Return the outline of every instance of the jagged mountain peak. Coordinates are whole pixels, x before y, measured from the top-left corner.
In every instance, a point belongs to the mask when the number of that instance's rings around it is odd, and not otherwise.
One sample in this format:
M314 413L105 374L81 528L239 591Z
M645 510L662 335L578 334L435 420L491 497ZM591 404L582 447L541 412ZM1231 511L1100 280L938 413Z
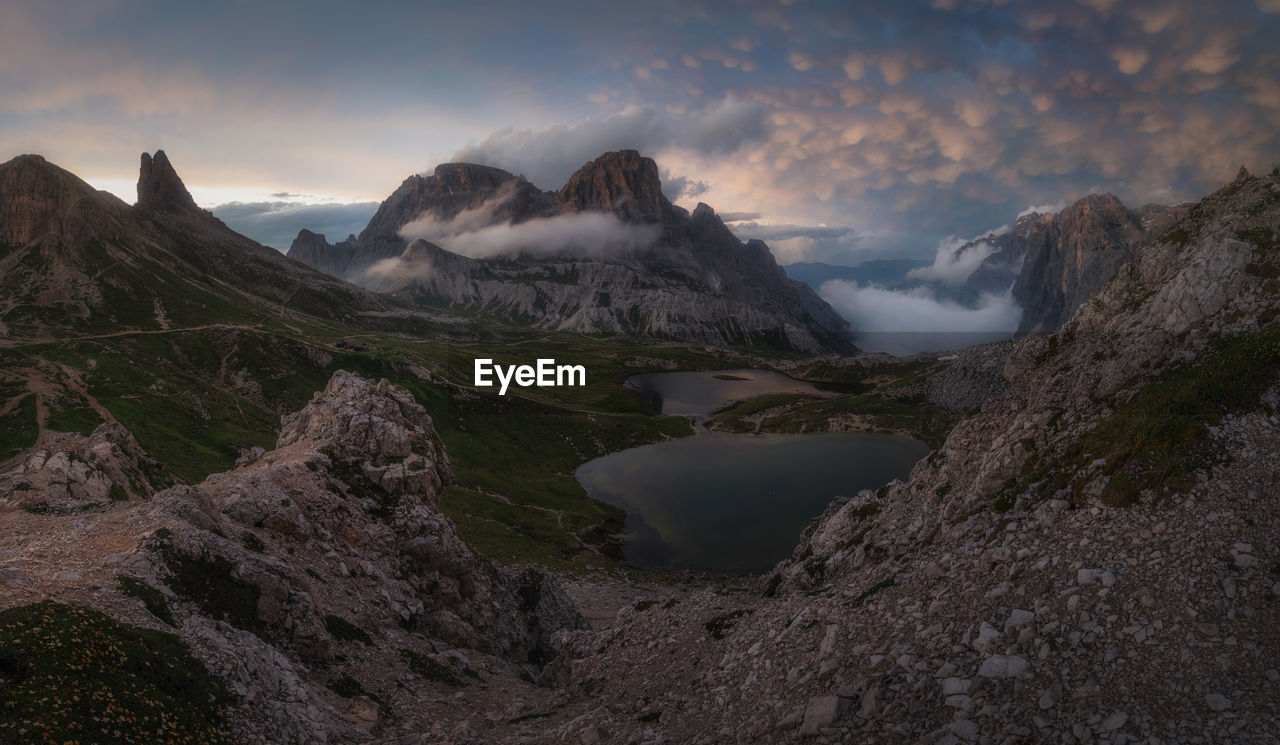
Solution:
M189 212L201 212L163 150L157 150L153 156L145 152L141 154L140 174L137 186L138 206L145 209L168 213Z
M278 314L286 301L295 312L326 317L345 316L362 309L384 309L386 301L314 272L237 233L195 204L165 154L159 151L141 156L138 205L132 207L107 192L99 191L71 173L37 156L20 156L0 166L0 242L19 249L7 252L0 267L0 295L11 301L0 315L0 324L57 335L85 327L113 330L204 324L212 317L227 323L253 318L265 307Z
M518 176L496 167L466 162L454 162L437 165L432 175L440 185L450 189L460 189L466 191L490 190L499 188L508 182L520 180Z
M543 192L519 175L473 163L443 163L430 175L412 175L383 203L359 237L331 245L310 230L298 234L288 256L378 291L420 303L478 307L540 326L570 331L620 333L732 344L761 344L813 351L851 350L847 322L807 287L789 282L763 242L742 243L706 203L691 214L663 197L657 163L632 149L604 153L575 172L558 192ZM523 224L566 217L573 223L611 226L599 234L598 251L583 254L533 242L495 264L493 256L463 256L467 251L440 225L462 217L463 233L498 226L518 234ZM645 246L611 250L609 230ZM599 218L603 212L627 224ZM439 245L414 240L439 240Z
M655 221L669 204L661 192L661 182L656 162L634 150L623 150L606 153L586 164L572 175L557 196L561 202L580 210L612 211L629 220Z

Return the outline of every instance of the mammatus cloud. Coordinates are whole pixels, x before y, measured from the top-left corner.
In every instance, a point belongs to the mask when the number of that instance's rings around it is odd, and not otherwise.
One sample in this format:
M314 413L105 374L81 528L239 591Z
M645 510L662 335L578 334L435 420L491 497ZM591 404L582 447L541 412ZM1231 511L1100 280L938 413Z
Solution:
M495 38L495 20L484 4L411 4L372 17L355 4L325 4L322 12L297 13L293 3L195 5L159 15L148 3L101 4L50 0L39 3L0 3L0 139L17 152L38 152L85 176L132 176L142 149L203 154L187 180L337 194L386 195L412 167L460 156L522 172L542 188L557 188L574 169L608 149L637 148L707 192L696 197L722 210L763 212L778 223L848 225L857 230L857 242L799 236L773 245L781 256L851 263L856 258L932 255L939 240L1007 221L1024 205L1081 197L1096 186L1132 205L1199 198L1231 178L1240 164L1267 171L1280 155L1279 0L1131 0L867 2L527 3L510 7ZM246 27L274 35L276 44L210 45L204 39L235 34ZM313 55L315 49L361 49L360 55ZM279 96L282 88L316 95Z
M364 228L379 206L377 202L341 204L313 204L277 201L265 202L235 202L218 205L212 208L211 212L233 229L263 244L282 251L287 250L300 229L304 228L326 235L331 242L339 241L351 234L357 234ZM282 193L276 196L296 196Z
M861 287L856 283L840 280L832 280L822 285L820 295L848 320L857 331L868 333L908 333L1016 332L1023 311L1012 299L1010 294L982 294L973 308L940 298L929 287L918 287L906 292L893 291L876 285Z
M929 266L911 270L908 274L908 278L936 282L949 285L959 285L969 278L985 259L998 250L990 240L1010 230L1009 226L1004 226L976 239L965 239L952 236L939 243L933 263Z

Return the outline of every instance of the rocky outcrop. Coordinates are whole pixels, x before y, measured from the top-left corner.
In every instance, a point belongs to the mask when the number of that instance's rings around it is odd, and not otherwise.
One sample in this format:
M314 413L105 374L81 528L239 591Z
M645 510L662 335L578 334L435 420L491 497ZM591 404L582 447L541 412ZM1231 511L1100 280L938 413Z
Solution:
M1003 375L1005 364L1013 349L1013 344L1008 341L972 346L941 356L939 360L948 363L927 379L927 395L932 402L949 410L965 412L1003 393L1008 387L1008 382Z
M423 304L484 310L539 327L581 332L627 334L729 345L782 347L811 352L852 350L847 323L806 285L787 279L764 243L739 241L708 206L700 205L691 214L664 199L655 162L632 150L606 154L579 169L558 193L541 192L521 178L497 169L467 164L444 164L431 176L411 176L385 201L358 239L331 246L304 230L288 255L377 291ZM533 219L605 212L652 239L644 245L597 251L530 252L489 258L466 258L448 251L448 238L439 239L443 245L409 241L400 234L405 225L424 216L440 222L462 221L458 229L475 230L498 225L516 225Z
M137 205L141 208L154 211L175 213L184 212L201 212L162 149L157 150L153 156L146 153L141 154L140 173L137 188Z
M1113 195L1089 195L1053 216L1037 222L1034 238L1028 241L1026 254L1012 296L1024 308L1019 333L1042 333L1055 330L1065 323L1080 304L1089 298L1127 262L1147 235L1141 217L1129 210Z
M409 177L384 201L359 236L351 236L336 244L326 243L324 236L302 229L286 255L322 272L354 282L372 286L364 271L379 261L400 257L409 241L401 236L401 229L425 215L444 221L452 220L466 210L484 209L485 219L497 222L518 222L549 211L554 200L554 194L542 192L523 178L493 167L464 163L448 163L437 166L431 175L416 174Z
M304 409L284 417L276 448L248 451L237 467L196 484L170 487L148 498L105 503L113 484L135 482L136 443L105 424L89 439L60 435L38 448L0 482L23 486L0 497L0 565L0 608L50 597L96 607L132 624L164 628L177 633L211 672L225 682L237 704L231 720L245 743L352 743L428 729L466 688L546 683L565 672L554 663L566 634L583 628L582 617L555 580L533 567L498 568L471 551L438 507L442 491L453 480L448 458L425 410L402 388L338 371ZM30 510L32 496L48 507Z
M1090 194L1056 213L1033 212L1020 216L1009 229L989 234L963 244L955 250L953 259L960 263L967 255L986 254L979 264L962 282L931 276L928 269L915 270L915 278L897 285L905 289L927 284L937 295L969 306L977 303L984 294L1010 294L1023 311L1017 332L1022 335L1050 333L1065 324L1080 305L1094 295L1145 244L1164 234L1185 211L1185 206L1147 205L1135 211L1126 207L1113 195Z
M149 497L154 493L156 484L171 483L172 477L164 467L148 458L131 434L118 424L102 424L88 437L74 433L46 432L37 444L0 476L0 502L11 502L24 509L45 512L71 512L107 502Z

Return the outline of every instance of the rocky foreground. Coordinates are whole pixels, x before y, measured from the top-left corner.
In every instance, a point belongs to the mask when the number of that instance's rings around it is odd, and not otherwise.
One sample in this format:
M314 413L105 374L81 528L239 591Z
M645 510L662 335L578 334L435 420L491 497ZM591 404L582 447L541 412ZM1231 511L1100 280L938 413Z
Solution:
M837 501L804 535L794 555L747 590L632 585L615 578L556 580L536 571L498 568L471 553L436 506L451 469L427 414L405 390L341 373L303 410L285 418L277 446L195 486L162 487L127 434L102 427L90 438L51 436L0 474L0 607L51 599L95 608L132 625L175 632L230 691L229 727L246 742L469 743L1274 743L1280 740L1280 303L1280 177L1241 174L1128 264L1056 334L967 353L930 388L975 408L905 482ZM985 382L1003 356L1002 383Z

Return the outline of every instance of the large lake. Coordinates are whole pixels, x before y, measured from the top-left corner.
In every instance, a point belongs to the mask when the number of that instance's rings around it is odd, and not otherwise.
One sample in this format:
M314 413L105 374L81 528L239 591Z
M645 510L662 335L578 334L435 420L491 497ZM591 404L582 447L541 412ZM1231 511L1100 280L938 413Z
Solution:
M627 511L625 561L639 567L732 572L763 572L791 553L802 530L836 497L879 486L906 475L929 448L907 437L874 433L835 433L750 435L699 431L696 435L614 453L582 465L576 475L590 496ZM735 370L706 373L662 373L633 377L627 385L660 397L662 413L703 416L731 401L760 394L786 391L828 395L811 384L768 371Z

